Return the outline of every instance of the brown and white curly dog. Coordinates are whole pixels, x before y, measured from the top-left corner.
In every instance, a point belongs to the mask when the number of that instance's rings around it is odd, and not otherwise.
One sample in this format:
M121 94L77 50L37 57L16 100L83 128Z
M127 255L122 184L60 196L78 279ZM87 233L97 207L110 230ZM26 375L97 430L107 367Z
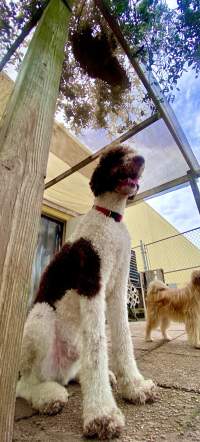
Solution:
M84 217L70 239L52 261L42 276L35 304L29 315L25 324L20 371L21 377L17 386L17 395L29 401L35 409L42 413L54 414L68 401L68 394L65 385L78 375L80 380L83 398L83 427L85 436L97 436L102 439L110 439L119 435L124 425L124 417L117 405L113 396L109 378L108 357L105 324L105 311L111 328L113 369L117 379L119 392L122 397L134 403L144 403L155 398L155 386L151 380L144 380L138 369L135 361L127 314L127 285L129 270L131 243L129 234L122 220L127 200L135 195L138 189L138 180L144 168L144 159L128 147L117 146L100 157L100 161L91 178L90 185L95 197L94 205Z
M154 281L149 284L147 295L147 313L146 336L146 341L151 341L151 331L159 325L164 339L167 340L171 340L167 334L167 328L169 327L170 321L181 322L185 323L186 330L190 344L196 348L200 348L200 269L192 273L190 282L184 288L176 289L169 288L161 281Z

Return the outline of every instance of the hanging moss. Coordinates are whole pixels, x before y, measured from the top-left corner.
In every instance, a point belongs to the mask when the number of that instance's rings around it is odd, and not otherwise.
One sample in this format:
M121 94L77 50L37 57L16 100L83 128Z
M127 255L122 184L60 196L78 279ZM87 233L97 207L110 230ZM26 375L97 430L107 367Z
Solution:
M102 29L101 28L101 33L94 34L92 27L86 25L85 27L74 32L71 36L72 47L74 56L79 63L82 69L92 78L97 79L97 78L107 83L112 87L118 86L122 89L125 89L129 87L129 81L125 69L120 64L114 53L117 47L114 37Z

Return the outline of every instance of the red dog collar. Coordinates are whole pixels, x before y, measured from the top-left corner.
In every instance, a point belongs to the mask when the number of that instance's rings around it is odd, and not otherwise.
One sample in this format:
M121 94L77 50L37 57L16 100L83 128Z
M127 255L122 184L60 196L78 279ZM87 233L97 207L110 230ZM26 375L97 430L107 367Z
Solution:
M94 205L93 208L102 213L106 216L109 217L113 218L116 222L120 222L121 221L123 217L122 215L118 213L102 207L100 206Z

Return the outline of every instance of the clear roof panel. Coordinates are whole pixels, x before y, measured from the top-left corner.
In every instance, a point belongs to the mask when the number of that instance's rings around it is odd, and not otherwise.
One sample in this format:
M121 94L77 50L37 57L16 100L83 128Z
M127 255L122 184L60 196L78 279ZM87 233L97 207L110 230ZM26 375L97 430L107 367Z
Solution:
M189 168L187 164L163 120L159 120L131 138L124 143L130 145L142 155L144 156L146 163L145 169L141 183L140 192L143 192L168 182L186 175Z
M131 146L144 156L146 163L145 171L142 178L138 196L141 193L155 188L170 181L180 178L186 175L189 168L187 164L163 120L161 119L139 133L127 140L124 144ZM94 169L98 161L98 159L86 166L45 191L45 198L76 212L80 213L84 213L91 207L92 201L92 196L89 187L89 180ZM54 127L51 151L49 159L46 182L52 179L89 156L90 151L81 144L75 142L74 138L61 127Z
M195 78L194 71L190 69L188 72L184 72L181 78L178 83L178 86L180 90L175 93L175 97L174 101L171 105L186 135L193 151L200 164L200 129L199 131L200 123L200 83L199 79Z
M141 182L139 193L146 191L186 175L188 170L188 166L165 124L162 120L158 121L131 138L124 143L130 145L146 158L146 167ZM98 159L63 180L45 191L44 197L62 206L79 213L84 213L91 207L93 199L89 186L89 180L94 169L98 161ZM80 159L81 147L79 153L77 150L78 158L76 156L76 146L71 145L71 149L69 149L69 140L66 145L66 155L63 159L63 153L55 148L56 154L51 152L49 158L46 182L67 170ZM89 152L83 151L82 156L87 157Z

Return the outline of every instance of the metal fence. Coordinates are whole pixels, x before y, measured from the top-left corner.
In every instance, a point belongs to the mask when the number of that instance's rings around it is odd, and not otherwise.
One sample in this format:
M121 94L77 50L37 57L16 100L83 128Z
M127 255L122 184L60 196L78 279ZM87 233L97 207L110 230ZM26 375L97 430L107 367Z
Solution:
M200 227L198 227L193 229L157 240L153 242L145 243L141 240L139 245L133 248L136 254L137 268L139 272L143 272L151 270L162 269L164 273L164 278L166 283L171 286L181 286L189 281L192 270L200 268Z
M137 317L137 311L141 317L144 313L144 301L149 278L156 277L158 280L163 278L166 284L171 287L181 287L190 281L192 270L200 269L200 227L183 232L175 234L158 240L153 242L145 243L141 240L139 245L133 246L130 274L130 278L133 285L138 291L140 300L133 312L129 309L133 316ZM137 277L132 275L138 275L138 279Z

